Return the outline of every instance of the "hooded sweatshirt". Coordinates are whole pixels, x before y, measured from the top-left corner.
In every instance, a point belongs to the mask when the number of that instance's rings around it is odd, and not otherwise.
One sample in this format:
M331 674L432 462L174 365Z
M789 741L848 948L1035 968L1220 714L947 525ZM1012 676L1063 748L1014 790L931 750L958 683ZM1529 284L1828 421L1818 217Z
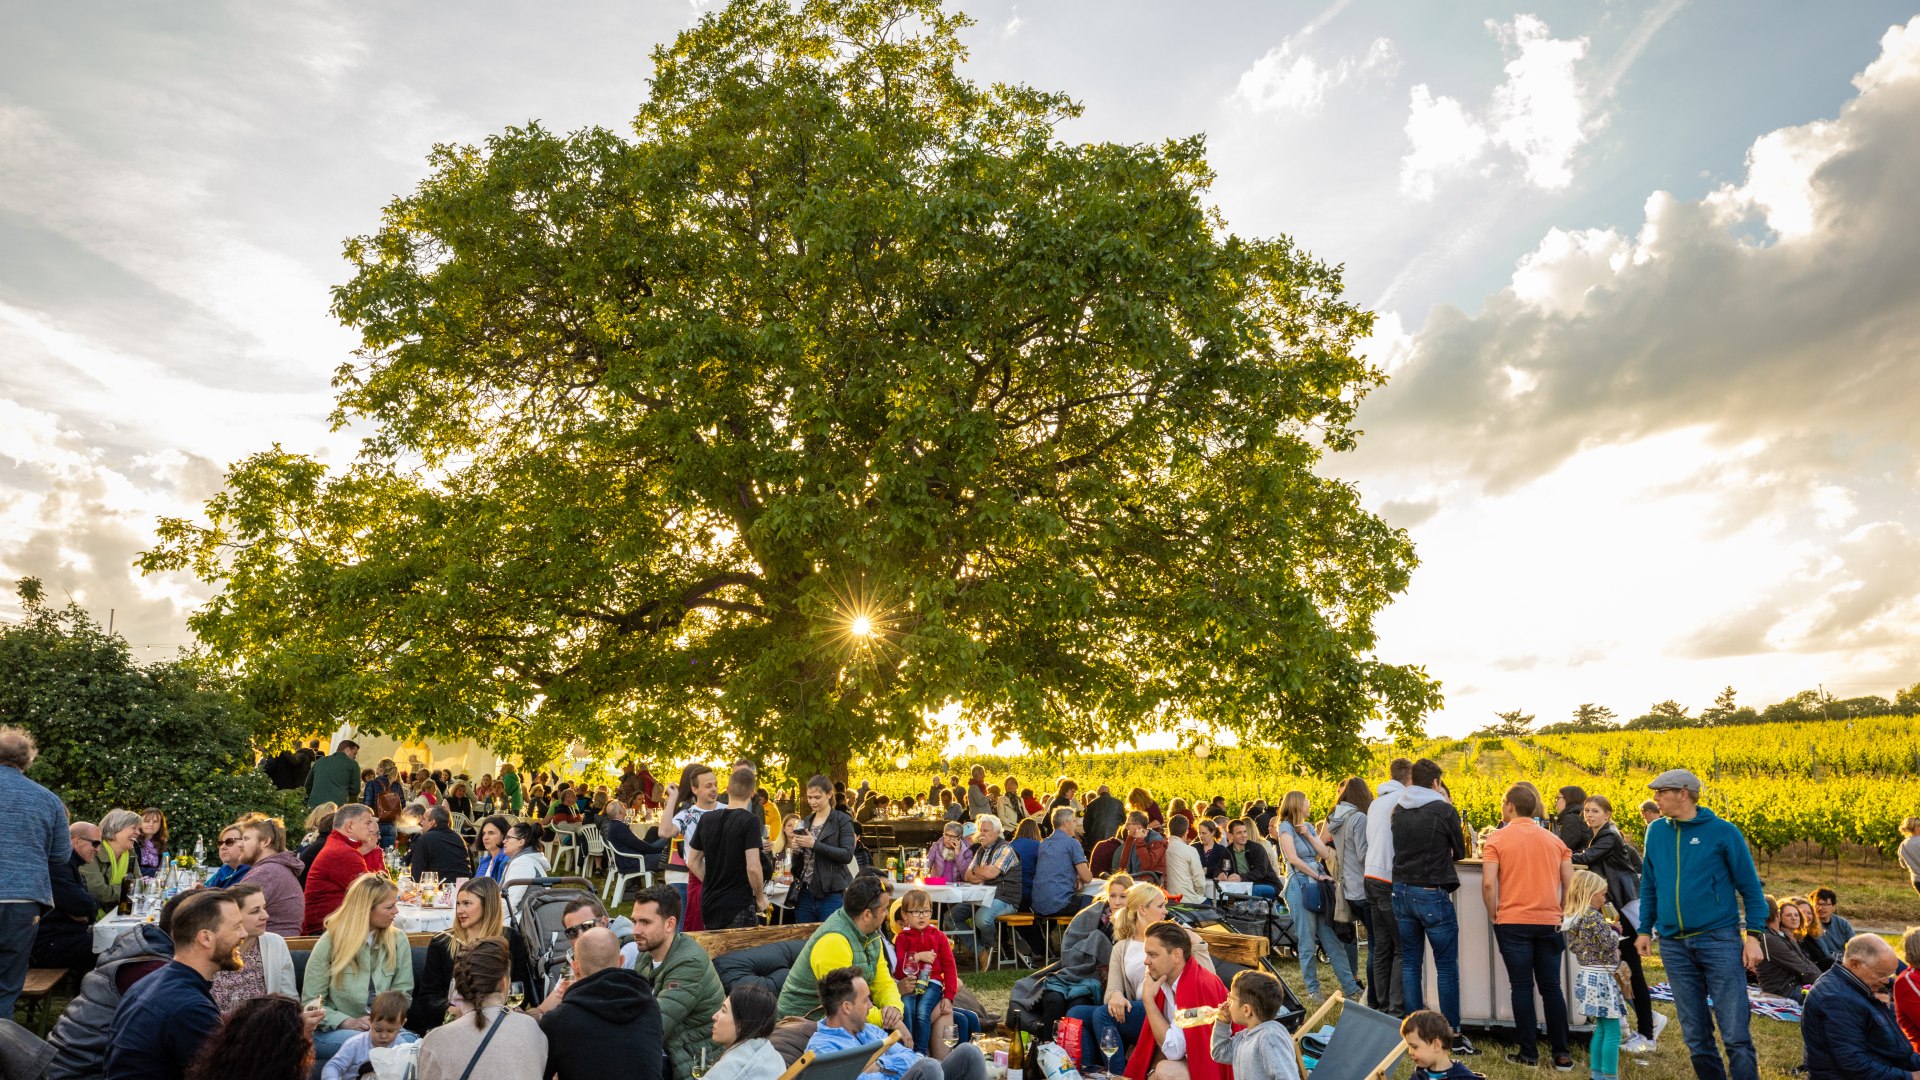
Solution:
M1378 787L1375 799L1367 812L1366 837L1365 877L1384 882L1391 883L1394 849L1391 828L1391 820L1405 786L1401 782L1389 779Z
M1742 925L1740 906L1744 905L1746 930L1764 931L1767 907L1763 888L1744 838L1737 827L1700 806L1690 821L1660 817L1647 827L1640 888L1642 934L1656 930L1663 939L1679 940L1704 932Z
M300 935L304 919L305 901L302 879L305 868L296 852L282 850L255 863L246 881L261 888L268 912L268 931L285 936Z
M564 1080L596 1080L613 1075L628 1080L661 1080L664 1059L661 1015L649 977L623 967L601 970L569 986L561 1003L540 1020L547 1039L548 1054L545 1074Z
M1458 812L1442 793L1430 788L1410 787L1402 792L1392 816L1391 831L1394 852L1392 877L1393 883L1455 891L1459 883L1454 863L1466 856L1465 844Z

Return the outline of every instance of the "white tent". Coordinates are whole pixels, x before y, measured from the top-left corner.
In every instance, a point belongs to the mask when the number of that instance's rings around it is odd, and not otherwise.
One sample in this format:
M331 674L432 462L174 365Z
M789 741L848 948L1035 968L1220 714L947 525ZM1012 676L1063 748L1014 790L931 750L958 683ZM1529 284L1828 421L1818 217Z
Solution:
M430 770L447 769L457 775L463 772L476 779L483 774L498 775L500 759L488 746L473 740L439 742L430 740L404 742L385 736L358 733L352 726L344 726L334 734L330 745L337 745L340 740L350 738L361 746L358 761L362 768L373 768L381 759L392 758L404 773L417 764Z

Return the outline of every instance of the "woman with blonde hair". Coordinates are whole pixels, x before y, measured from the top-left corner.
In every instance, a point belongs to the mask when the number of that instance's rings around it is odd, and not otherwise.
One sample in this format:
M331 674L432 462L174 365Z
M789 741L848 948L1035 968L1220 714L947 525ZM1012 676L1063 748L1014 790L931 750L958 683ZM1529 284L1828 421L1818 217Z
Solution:
M1300 970L1309 998L1321 999L1321 987L1315 959L1316 948L1326 954L1343 992L1352 1001L1361 991L1348 953L1333 927L1336 882L1325 870L1325 861L1331 853L1326 836L1309 824L1310 804L1304 792L1293 789L1283 797L1281 809L1273 824L1277 850L1286 866L1285 901L1293 919L1293 931L1298 944Z
M1116 910L1112 917L1113 943L1107 968L1104 1003L1097 1005L1081 1005L1068 1010L1067 1016L1082 1019L1082 1062L1100 1061L1098 1048L1103 1032L1115 1031L1121 1043L1120 1060L1124 1061L1135 1043L1146 1034L1145 1005L1142 999L1142 985L1146 977L1145 944L1148 927L1167 918L1167 894L1157 885L1145 882L1131 885L1125 892L1124 904ZM1192 947L1192 956L1204 964L1212 963L1206 943L1189 928L1186 932Z
M444 1023L450 1010L459 1015L466 1013L466 1004L453 983L453 974L458 958L463 950L481 941L504 936L505 918L502 891L499 884L489 877L482 876L464 881L456 895L454 925L435 935L428 946L424 969L409 1010L407 1028L422 1036Z
M1607 880L1589 870L1575 870L1565 889L1561 928L1570 951L1579 965L1572 984L1572 1000L1595 1025L1589 1048L1591 1076L1609 1080L1618 1077L1621 1039L1621 1018L1627 1015L1628 1005L1617 977L1620 936L1613 924L1619 915L1607 904Z
M1139 810L1147 815L1149 828L1163 831L1166 827L1165 816L1160 805L1147 790L1141 787L1134 787L1129 793L1126 800L1129 808L1133 810Z
M1833 961L1819 945L1821 929L1814 905L1808 898L1797 896L1782 898L1780 905L1793 905L1798 911L1798 926L1789 932L1795 943L1822 973L1831 967Z
M411 950L406 934L393 925L397 914L399 894L394 883L382 875L367 873L352 881L338 909L325 919L325 931L313 947L305 971L303 996L309 1002L317 1002L324 1012L319 1031L314 1034L316 1064L322 1064L357 1034L369 1030L371 998L388 989L412 995L414 989Z
M1920 817L1909 816L1903 819L1900 830L1904 838L1897 849L1898 860L1908 873L1915 892L1920 893Z

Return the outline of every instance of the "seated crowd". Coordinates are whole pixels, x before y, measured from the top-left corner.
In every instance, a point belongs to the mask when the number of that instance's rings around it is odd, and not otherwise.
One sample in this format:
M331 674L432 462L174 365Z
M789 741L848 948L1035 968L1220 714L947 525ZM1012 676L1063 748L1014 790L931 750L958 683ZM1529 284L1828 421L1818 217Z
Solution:
M1405 1044L1426 1076L1473 1075L1451 1059L1479 1052L1460 1030L1456 863L1476 852L1491 926L1513 993L1515 1063L1537 1064L1542 1024L1555 1066L1569 1069L1568 998L1594 1023L1591 1074L1616 1077L1620 1052L1649 1050L1667 1018L1654 1012L1639 961L1657 935L1690 1055L1705 1076L1725 1052L1729 1075L1754 1075L1744 984L1803 1004L1806 1071L1815 1078L1920 1072L1920 930L1895 950L1873 934L1856 935L1827 888L1806 897L1766 898L1737 829L1698 804L1700 781L1681 769L1656 778L1649 840L1688 838L1725 870L1705 896L1657 843L1643 855L1617 828L1607 799L1563 787L1550 804L1530 783L1514 784L1484 837L1466 831L1435 763L1396 761L1378 787L1350 777L1320 820L1301 791L1230 814L1224 800L1160 803L1141 788L1121 797L1062 778L1050 801L983 773L898 800L813 776L787 817L748 767L690 766L664 787L629 765L616 793L501 769L501 778L325 767L349 745L312 763L313 807L297 851L278 819L250 814L221 831L213 880L168 901L155 925L132 927L95 957L90 925L164 867L169 840L164 813L119 811L61 826L46 862L47 913L32 933L32 964L84 971L79 992L50 1032L46 1076L170 1077L234 1075L340 1078L368 1075L376 1052L418 1042L418 1076L773 1080L803 1047L821 1056L870 1046L879 1054L866 1080L987 1080L981 1024L927 891L888 883L865 836L900 803L938 808L924 859L928 876L988 887L984 900L948 911L948 930L969 929L982 958L997 951L1005 919L1023 915L1010 959L1029 968L1050 922L1061 930L1056 962L1015 985L1011 1003L1031 1031L1078 1021L1078 1061L1144 1080L1242 1080L1297 1076L1280 982L1254 970L1223 982L1200 935L1169 917L1171 901L1268 904L1286 912L1308 998L1320 998L1323 961L1346 996L1405 1019ZM598 823L619 872L666 865L668 882L639 889L625 918L584 896L565 906L566 974L548 989L515 916L532 877L545 877L553 824ZM725 989L709 953L684 930L758 926L777 877L794 922L815 924L775 994L747 982ZM384 848L404 840L409 870L459 881L451 928L418 945L396 926L400 898ZM0 731L0 793L34 799L20 776L23 734ZM629 806L658 807L659 824L639 834L628 821ZM1213 1009L1214 1024L1179 1027L1176 1013ZM1430 948L1439 991L1430 1011L1423 988ZM805 1023L805 1040L775 1038L785 1023ZM1562 954L1575 957L1574 983L1561 986ZM1369 963L1363 966L1355 927L1365 927Z

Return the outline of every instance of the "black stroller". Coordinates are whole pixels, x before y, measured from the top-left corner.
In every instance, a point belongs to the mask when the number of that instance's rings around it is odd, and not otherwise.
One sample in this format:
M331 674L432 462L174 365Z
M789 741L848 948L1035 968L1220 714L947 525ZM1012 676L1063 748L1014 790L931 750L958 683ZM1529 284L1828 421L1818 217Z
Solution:
M505 884L502 892L525 885L518 904L508 915L510 932L516 932L523 943L529 966L524 993L527 1004L542 1002L569 972L572 946L563 929L563 915L569 903L577 899L598 900L596 888L590 880L576 877L518 878Z

